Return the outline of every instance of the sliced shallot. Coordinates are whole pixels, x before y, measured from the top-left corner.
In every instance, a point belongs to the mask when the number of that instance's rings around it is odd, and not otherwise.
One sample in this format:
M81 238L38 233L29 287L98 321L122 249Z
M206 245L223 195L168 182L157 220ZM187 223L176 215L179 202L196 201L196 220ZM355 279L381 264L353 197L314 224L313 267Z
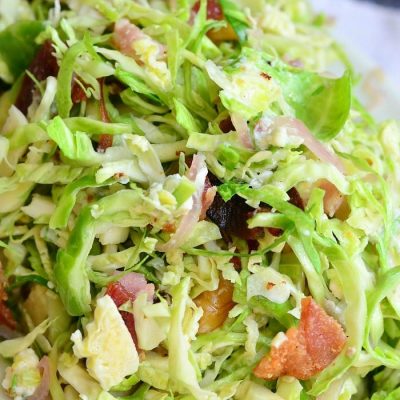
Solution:
M39 361L38 367L41 371L41 381L39 385L33 394L26 399L30 400L46 400L49 398L50 378L50 368L49 359L46 355Z
M237 114L232 114L231 116L231 120L233 125L238 133L241 144L245 147L253 150L253 146L250 135L250 130L248 126L247 122L244 118Z
M269 129L273 130L281 128L287 128L288 134L297 136L303 139L305 146L321 160L333 165L342 173L346 172L345 171L342 161L332 152L328 149L320 142L316 139L302 121L292 117L282 116L284 117L277 117L272 124Z
M187 175L188 178L195 183L196 191L192 196L193 204L192 209L188 211L186 215L182 218L176 232L171 237L169 241L164 244L157 246L157 250L165 252L179 247L185 242L193 230L195 225L199 220L202 209L202 199L206 177L208 172L204 155L194 155L192 163Z

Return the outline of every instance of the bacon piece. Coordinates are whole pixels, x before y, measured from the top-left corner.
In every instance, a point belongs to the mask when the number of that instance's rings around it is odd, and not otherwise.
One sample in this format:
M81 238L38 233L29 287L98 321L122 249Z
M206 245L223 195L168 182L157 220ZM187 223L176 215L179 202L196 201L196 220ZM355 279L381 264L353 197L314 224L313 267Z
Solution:
M135 58L135 52L132 46L135 41L146 37L144 33L135 25L131 23L126 19L121 19L115 23L114 32L113 38L115 46L124 54Z
M169 233L171 234L176 232L176 225L173 223L165 223L167 224L163 225L162 230L167 233Z
M107 148L111 147L113 143L113 136L109 134L101 134L100 136L97 150L100 152L104 152Z
M56 77L59 71L59 67L56 59L53 54L53 49L51 41L48 40L43 43L29 67L28 71L40 82L46 79L50 76ZM34 94L37 89L32 79L26 74L25 74L23 78L20 91L15 103L15 106L25 115L27 115L28 109L32 103Z
M223 12L218 0L208 0L207 5L207 19L219 20L223 20L224 18ZM192 10L196 15L199 11L200 7L200 1L199 1L194 4Z
M81 86L81 85L76 82L76 80L74 80L72 85L71 98L74 104L78 104L87 100L87 97L85 92Z
M272 346L270 353L264 357L255 369L254 373L257 377L269 380L273 380L285 375L289 375L301 380L305 380L309 379L332 363L342 350L346 341L346 336L341 326L335 319L331 317L318 305L314 301L310 296L302 300L302 309L300 322L298 328L290 328L286 334L286 339L277 346Z
M241 265L241 261L240 257L236 256L235 256L231 258L230 262L233 263L235 270L240 271L242 267Z
M234 307L234 303L232 299L233 293L233 286L231 282L220 278L219 285L217 289L213 291L206 291L199 295L194 301L197 306L203 308L203 315L199 322L199 333L207 333L212 331L223 325L228 316L230 310Z
M4 325L13 330L15 330L17 325L15 320L11 311L4 302L5 301L0 301L0 325Z
M154 294L154 284L148 284L145 278L142 274L132 272L126 275L119 280L108 285L106 293L108 295L112 298L118 308L128 301L133 301L137 298L138 294L144 291L148 293L148 299L152 302ZM120 311L120 313L136 345L138 345L133 314L125 311Z
M15 320L11 311L8 307L5 302L6 302L8 298L7 294L5 290L6 284L6 280L4 276L1 263L0 264L0 325L4 325L13 330L15 330L17 325Z

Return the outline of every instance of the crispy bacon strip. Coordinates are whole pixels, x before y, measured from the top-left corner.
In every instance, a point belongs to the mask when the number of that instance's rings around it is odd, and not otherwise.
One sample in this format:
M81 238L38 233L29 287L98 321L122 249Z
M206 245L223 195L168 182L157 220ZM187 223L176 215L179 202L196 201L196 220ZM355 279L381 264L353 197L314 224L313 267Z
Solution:
M81 85L76 82L76 80L73 80L71 94L71 98L74 104L78 104L87 100L87 97L85 92L81 86Z
M254 373L257 377L269 380L273 380L285 375L289 375L301 380L305 380L309 379L319 372L326 368L339 354L345 345L346 337L341 325L333 318L328 315L310 296L302 300L302 309L300 322L298 328L290 328L286 334L286 339L277 346L272 346L270 353L264 357L255 369Z
M5 302L6 302L8 298L7 294L5 290L6 284L6 280L3 273L2 267L0 262L0 325L4 325L13 330L15 330L17 325L15 320L11 311L8 307Z
M197 306L203 308L203 315L199 322L199 333L205 333L213 331L222 325L228 317L229 311L233 308L234 304L232 299L233 293L233 287L232 283L221 278L217 289L213 291L206 291L199 295L194 301Z
M148 284L145 278L142 274L132 272L126 275L118 281L112 283L108 285L106 293L108 295L112 298L117 307L119 307L129 301L134 301L140 292L144 291L148 293L149 300L153 300L154 292L154 284ZM133 314L124 311L120 311L122 317L136 345L138 345Z

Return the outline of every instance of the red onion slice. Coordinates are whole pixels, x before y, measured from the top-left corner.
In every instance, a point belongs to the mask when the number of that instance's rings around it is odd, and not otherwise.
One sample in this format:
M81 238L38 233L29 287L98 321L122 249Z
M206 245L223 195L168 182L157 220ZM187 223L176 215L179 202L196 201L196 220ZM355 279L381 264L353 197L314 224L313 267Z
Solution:
M289 135L293 135L301 138L305 146L317 157L322 161L331 164L337 168L341 173L345 174L345 169L343 164L339 157L337 156L316 139L302 121L292 117L282 116L276 118L270 125L266 125L262 119L256 126L255 131L259 133L267 131L271 132L276 129L282 128L286 128ZM319 182L317 186L325 190L324 203L324 212L332 218L343 202L343 196L333 183L328 180L324 180Z
M231 115L231 120L233 125L238 133L241 144L245 147L253 150L253 146L250 135L250 130L248 126L247 122L244 118L239 115L235 113Z
M344 173L345 169L343 164L339 157L334 154L315 138L303 122L295 118L283 116L284 117L277 117L269 128L271 130L282 128L286 128L288 130L288 134L292 135L297 136L303 139L305 146L321 160L333 165L342 173Z
M324 211L329 217L333 217L338 209L339 209L343 202L343 196L336 186L327 180L321 180L317 186L325 191L323 202L324 206Z
M202 207L199 219L203 221L206 217L207 210L209 209L213 202L215 198L217 191L217 186L213 186L209 188L204 190L202 197Z
M194 155L192 163L187 175L187 177L195 183L196 187L196 192L192 195L193 204L192 208L182 219L176 231L172 236L169 241L164 244L157 246L157 250L165 252L179 247L187 240L199 219L202 208L202 197L204 189L205 181L208 172L204 155Z
M41 381L39 385L33 394L26 399L30 400L48 400L49 396L50 380L50 364L48 356L43 356L38 365L38 366L41 371L42 375Z
M9 339L14 339L22 336L23 335L19 332L13 329L12 329L5 325L0 325L0 338Z

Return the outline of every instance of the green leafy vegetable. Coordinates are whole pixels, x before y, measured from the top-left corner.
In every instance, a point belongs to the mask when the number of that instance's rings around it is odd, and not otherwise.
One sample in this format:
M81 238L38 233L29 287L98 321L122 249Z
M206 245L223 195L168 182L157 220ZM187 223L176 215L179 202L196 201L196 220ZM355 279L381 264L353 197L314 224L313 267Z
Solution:
M7 28L0 33L0 56L7 66L9 72L15 81L28 67L33 58L38 47L35 41L36 37L44 30L44 24L39 21L19 21L7 27Z
M306 125L317 138L324 141L330 140L336 136L342 129L349 116L351 101L351 81L350 74L346 71L341 78L330 78L324 77L318 74L300 70L281 67L269 68L268 70L273 78L276 78L279 82L286 100L294 109L296 117L304 122Z

